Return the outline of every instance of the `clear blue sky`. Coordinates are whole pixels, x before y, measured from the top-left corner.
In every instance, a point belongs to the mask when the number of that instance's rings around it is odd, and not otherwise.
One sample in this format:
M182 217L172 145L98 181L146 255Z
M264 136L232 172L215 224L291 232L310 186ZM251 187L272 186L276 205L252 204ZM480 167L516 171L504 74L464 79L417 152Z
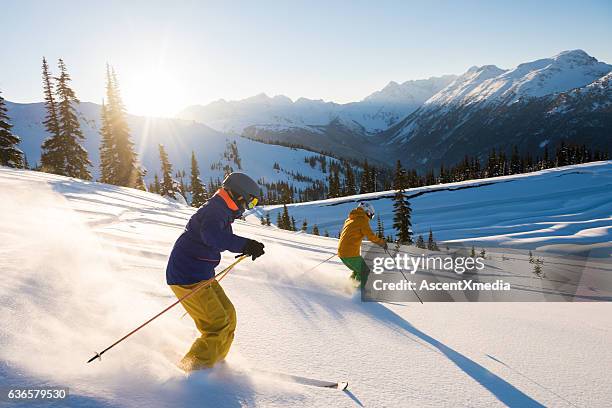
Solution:
M104 92L104 73L106 61L112 64L118 73L128 110L139 113L171 114L189 104L206 103L220 98L237 99L264 92L270 95L284 94L294 99L301 96L343 102L359 100L393 80L398 82L449 73L460 74L473 65L494 64L508 69L522 62L554 55L562 50L580 48L600 60L612 63L612 1L268 1L232 2L178 1L48 1L4 0L0 5L2 49L0 69L0 88L7 99L19 102L41 101L42 97L40 75L41 56L45 55L54 67L57 57L63 57L73 77L74 88L81 100L100 102ZM159 93L151 92L152 80L159 83Z

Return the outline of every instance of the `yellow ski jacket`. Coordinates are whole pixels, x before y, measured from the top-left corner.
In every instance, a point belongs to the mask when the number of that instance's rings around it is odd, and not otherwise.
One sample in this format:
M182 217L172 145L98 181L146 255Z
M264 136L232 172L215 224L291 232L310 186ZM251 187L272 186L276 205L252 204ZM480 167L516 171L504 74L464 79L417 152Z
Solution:
M376 236L371 229L369 223L370 220L363 209L358 207L352 210L344 224L340 237L338 249L338 256L342 258L360 256L361 243L364 237L366 237L372 242L378 244L382 244L384 240Z

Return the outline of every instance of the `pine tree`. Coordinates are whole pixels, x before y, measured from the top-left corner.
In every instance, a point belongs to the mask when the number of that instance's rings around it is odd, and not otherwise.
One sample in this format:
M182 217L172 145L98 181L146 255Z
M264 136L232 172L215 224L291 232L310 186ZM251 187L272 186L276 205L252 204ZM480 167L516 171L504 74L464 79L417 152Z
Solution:
M101 109L101 126L100 131L101 141L99 149L100 159L100 183L116 184L117 177L116 172L118 169L118 161L109 114L109 109L105 102L103 101Z
M430 227L429 234L427 248L428 250L435 251L439 251L438 245L437 244L434 239L432 231Z
M486 252L485 248L482 248L479 255L480 255L481 258L486 259Z
M283 209L281 217L281 222L279 227L286 230L291 230L291 219L289 215L288 209L286 205L283 205Z
M55 93L51 75L48 64L45 58L43 57L42 73L44 101L46 111L46 115L43 123L47 132L50 136L44 140L41 146L41 159L40 170L46 172L60 174L64 174L65 166L60 144L61 139L57 104L55 98Z
M282 217L280 211L278 214L277 212L277 216L276 225L277 227L282 229L282 221L283 223Z
M394 175L392 189L397 190L405 188L406 184L406 173L401 164L401 160L397 160Z
M11 132L12 126L10 123L4 98L0 94L0 166L7 166L16 168L20 168L24 167L24 158L23 153L17 146L20 142L20 138Z
M360 188L359 193L362 194L370 192L369 189L369 182L371 177L368 163L366 158L364 162L362 175L361 173Z
M110 151L107 153L114 158L108 160L113 162L113 170L106 174L112 174L113 181L112 183L117 185L142 189L144 185L143 179L144 173L140 167L138 162L137 155L134 150L134 144L131 140L129 127L127 123L127 114L120 93L119 86L116 74L112 68L107 65L106 82L107 102L108 104L106 114L107 127L110 132L109 141Z
M339 172L337 168L338 167L334 167L330 169L330 173L328 178L329 182L329 186L328 195L329 198L335 198L340 196L340 187Z
M270 216L269 212L266 212L265 219L267 227L268 226L272 225L271 224Z
M476 258L476 255L475 248L472 244L470 255L471 258Z
M319 229L317 225L315 224L312 229L312 233L313 235L317 235L318 237L319 233Z
M421 235L419 235L416 242L416 247L421 249L425 249L426 247L423 236Z
M510 174L519 174L522 172L521 159L518 150L518 148L515 144L512 151L512 153L510 165Z
M160 195L170 197L176 200L176 193L174 184L174 180L172 178L172 165L170 164L168 156L163 146L164 145L159 144L159 150L161 165L162 175L162 179L160 187Z
M377 214L377 231L376 235L380 238L384 238L384 226L382 221L379 214L378 216Z
M291 231L297 231L295 220L293 216L291 216Z
M328 230L325 230L324 233L324 237L329 237L330 236Z
M356 185L355 176L352 168L349 162L347 160L345 163L345 188L344 195L348 196L349 195L355 195L356 193Z
M161 189L161 185L157 173L155 173L154 177L153 188L155 193L160 194Z
M80 126L74 105L80 103L74 92L69 85L71 79L66 66L63 60L59 58L58 63L60 74L56 79L57 83L55 91L55 95L57 99L57 110L60 134L59 135L60 139L57 145L60 151L63 165L62 175L88 180L92 179L88 167L92 166L88 158L88 153L80 144L84 139Z
M306 219L305 218L302 224L301 231L306 232L307 230L308 224Z
M192 151L191 164L191 177L190 181L192 197L191 206L198 208L205 203L208 198L206 190L203 184L200 179L200 173L197 161L194 153L196 152Z
M405 195L403 189L399 189L394 196L394 203L393 205L394 209L393 226L397 232L397 241L401 244L413 244L411 226L411 209L410 204Z

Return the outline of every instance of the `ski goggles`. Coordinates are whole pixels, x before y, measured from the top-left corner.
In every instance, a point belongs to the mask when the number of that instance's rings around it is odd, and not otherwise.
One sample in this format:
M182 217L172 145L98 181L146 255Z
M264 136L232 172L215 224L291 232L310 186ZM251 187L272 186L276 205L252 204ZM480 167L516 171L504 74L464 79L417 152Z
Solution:
M252 209L256 206L258 202L258 198L256 197L251 196L250 199L251 200L247 202L247 207L248 209Z

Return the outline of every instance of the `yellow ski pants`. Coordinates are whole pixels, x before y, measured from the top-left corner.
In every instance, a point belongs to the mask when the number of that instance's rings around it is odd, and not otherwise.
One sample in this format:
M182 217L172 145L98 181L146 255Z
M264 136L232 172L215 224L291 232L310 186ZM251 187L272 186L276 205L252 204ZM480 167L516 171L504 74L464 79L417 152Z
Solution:
M236 312L233 305L217 281L213 280L209 286L200 289L194 294L181 302L188 314L192 317L201 336L194 341L190 349L181 361L179 365L183 370L188 371L212 367L216 363L224 359L229 351L233 340L236 326ZM198 283L190 285L169 285L178 299L191 291Z

